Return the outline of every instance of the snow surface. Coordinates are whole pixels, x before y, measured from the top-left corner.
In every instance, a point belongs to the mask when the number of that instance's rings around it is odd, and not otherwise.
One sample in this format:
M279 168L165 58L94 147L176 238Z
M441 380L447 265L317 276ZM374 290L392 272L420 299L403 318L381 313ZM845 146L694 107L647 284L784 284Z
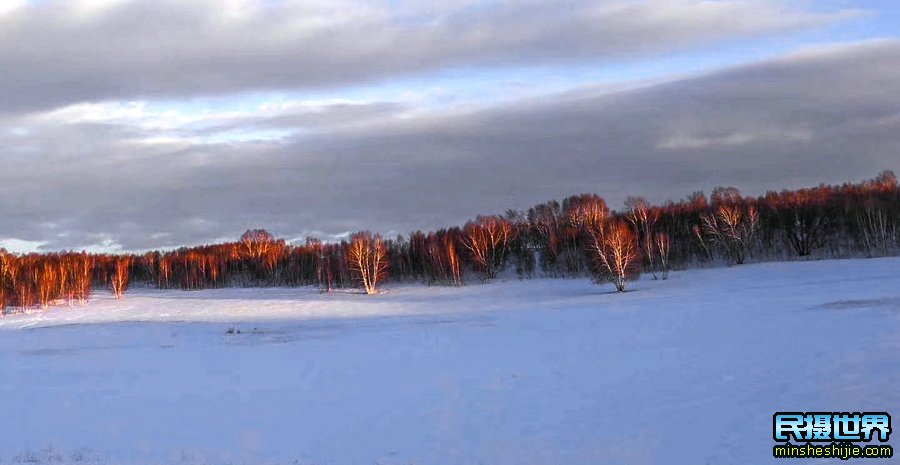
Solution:
M685 464L694 465L784 463L771 458L772 414L776 411L884 411L900 413L900 258L764 264L673 273L669 281L640 280L624 295L582 279L511 281L452 288L398 285L375 297L343 292L325 296L312 289L235 289L187 292L140 290L119 301L101 295L87 306L0 318L0 463L125 464Z

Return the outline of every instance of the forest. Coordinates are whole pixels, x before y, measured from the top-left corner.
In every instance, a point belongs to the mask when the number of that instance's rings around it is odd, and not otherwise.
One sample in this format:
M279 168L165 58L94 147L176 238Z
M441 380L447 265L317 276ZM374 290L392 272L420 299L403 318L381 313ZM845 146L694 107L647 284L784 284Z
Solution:
M526 211L510 210L502 214L475 217L463 225L428 232L414 231L407 237L385 238L367 231L356 232L340 243L327 243L311 237L301 244L290 244L261 229L247 231L237 241L139 254L97 254L74 252L16 254L0 249L0 307L5 315L60 305L86 304L94 292L108 292L120 299L130 286L190 290L229 287L316 286L323 292L353 287L374 295L385 282L416 282L431 285L461 286L468 282L488 282L502 275L528 279L538 277L590 277L599 283L610 283L619 291L625 291L627 283L643 273L653 279L667 279L670 270L707 266L734 266L750 262L896 255L900 250L900 189L895 174L887 170L870 180L769 193L758 197L744 196L734 187L716 187L709 196L697 191L681 201L652 205L640 197L629 198L620 210L611 210L602 197L594 194L581 194L536 205Z

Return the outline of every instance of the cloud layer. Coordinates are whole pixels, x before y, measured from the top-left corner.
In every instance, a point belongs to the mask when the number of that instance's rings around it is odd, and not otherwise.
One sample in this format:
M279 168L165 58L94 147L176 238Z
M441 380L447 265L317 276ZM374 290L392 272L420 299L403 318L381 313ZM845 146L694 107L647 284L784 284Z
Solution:
M828 24L853 12L813 12L790 0L678 0L656 1L630 0L494 1L456 0L447 2L335 0L321 2L306 0L168 0L146 1L106 0L19 1L5 4L0 15L0 112L44 110L74 103L113 100L176 98L267 90L331 88L448 69L505 66L548 66L561 63L597 64L711 44L726 40Z
M0 174L0 211L6 237L42 241L47 249L76 248L107 242L131 249L199 243L237 235L249 227L265 227L287 238L314 232L326 236L366 227L385 233L457 224L479 213L499 212L578 192L598 192L617 207L627 195L641 194L657 201L683 196L696 189L731 184L757 194L769 189L866 178L883 169L900 170L900 41L881 41L808 50L772 60L619 93L594 88L478 109L419 112L403 102L290 104L247 113L221 113L181 120L136 104L92 104L0 118L0 144L5 150L5 168ZM281 131L283 137L253 137Z

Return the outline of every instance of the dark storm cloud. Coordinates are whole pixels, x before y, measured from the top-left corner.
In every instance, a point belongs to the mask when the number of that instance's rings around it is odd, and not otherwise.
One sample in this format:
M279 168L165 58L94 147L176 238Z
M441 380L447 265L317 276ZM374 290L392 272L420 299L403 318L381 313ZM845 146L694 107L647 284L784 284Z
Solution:
M490 2L456 1L445 2L387 1L334 0L322 3L304 1L182 0L134 1L113 0L21 1L0 11L0 113L52 108L72 103L120 99L173 98L252 91L335 87L457 67L512 65L543 66L565 62L594 63L682 49L692 45L716 43L721 40L822 25L853 12L813 13L794 2L777 0L676 1L588 0Z
M617 208L627 195L641 194L658 201L721 185L734 185L753 195L771 189L868 178L883 169L900 169L900 42L886 41L812 51L711 74L609 95L592 88L488 109L432 114L405 114L403 105L373 104L382 114L374 119L364 110L358 120L337 117L338 125L303 126L305 115L261 118L251 124L258 128L296 125L297 135L278 141L259 141L147 143L141 139L157 133L131 125L6 118L0 142L8 154L0 179L0 211L5 237L46 241L46 248L77 247L109 241L130 249L198 243L236 235L250 227L265 227L287 238L315 230L331 235L366 227L385 233L456 224L479 213L494 213L580 192L598 192Z

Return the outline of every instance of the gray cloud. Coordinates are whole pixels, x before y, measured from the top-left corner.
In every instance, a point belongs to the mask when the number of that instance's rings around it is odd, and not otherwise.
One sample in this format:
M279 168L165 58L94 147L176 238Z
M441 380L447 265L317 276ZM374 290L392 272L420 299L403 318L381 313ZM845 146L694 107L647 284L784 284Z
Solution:
M853 12L814 13L788 0L679 0L660 2L625 0L587 0L491 2L453 1L427 7L432 2L337 0L317 4L308 1L178 0L138 1L103 0L24 2L0 15L0 111L9 112L52 108L71 103L120 99L173 98L254 91L335 87L457 67L513 65L544 66L565 62L600 63L626 59L759 34L818 26L846 16Z
M293 126L297 135L276 141L186 142L146 143L156 131L116 122L61 122L37 117L4 117L0 143L6 152L4 169L0 174L0 212L6 237L45 241L48 249L80 247L110 241L131 249L199 243L237 235L249 227L265 227L284 237L296 237L314 229L330 235L367 227L384 233L457 224L476 214L500 212L579 192L600 192L615 208L629 195L641 194L659 202L718 185L739 185L746 193L866 178L883 169L900 169L900 41L887 41L817 50L669 83L611 94L592 88L480 110L404 115L405 106L387 102L349 111L340 104L315 110L338 123L321 125L304 112L239 122L257 128Z

